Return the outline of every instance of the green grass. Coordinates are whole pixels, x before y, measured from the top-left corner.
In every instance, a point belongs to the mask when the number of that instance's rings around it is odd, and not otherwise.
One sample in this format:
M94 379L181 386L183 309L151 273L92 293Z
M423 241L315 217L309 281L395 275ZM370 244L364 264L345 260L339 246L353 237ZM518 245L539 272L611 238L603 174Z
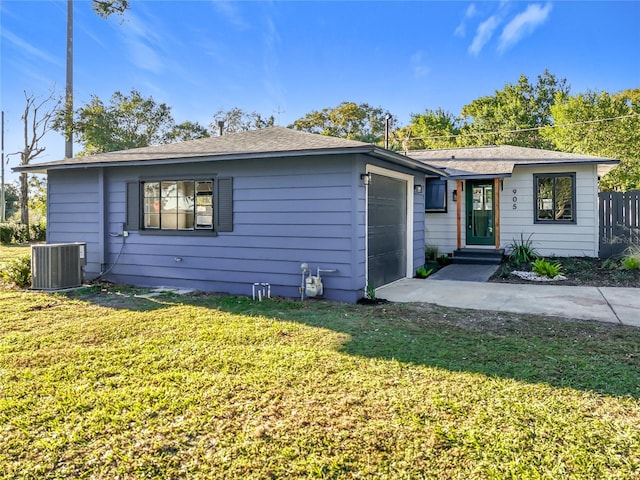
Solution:
M190 478L282 478L475 479L638 478L640 474L640 330L594 323L423 306L381 305L375 307L342 305L328 302L263 301L227 296L165 296L149 299L135 297L136 289L91 287L66 296L8 290L0 291L0 478Z
M0 245L0 267L4 264L9 261L24 255L30 254L30 245Z

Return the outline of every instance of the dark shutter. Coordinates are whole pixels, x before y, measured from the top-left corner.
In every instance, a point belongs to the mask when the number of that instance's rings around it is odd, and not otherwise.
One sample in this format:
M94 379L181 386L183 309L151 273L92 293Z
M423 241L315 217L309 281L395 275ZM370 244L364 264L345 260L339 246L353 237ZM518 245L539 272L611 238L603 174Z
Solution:
M233 231L233 183L231 177L219 177L216 181L216 217L215 221L216 225L215 230L219 232L229 232Z
M126 186L126 218L125 229L133 231L139 230L140 220L140 197L139 182L128 182Z

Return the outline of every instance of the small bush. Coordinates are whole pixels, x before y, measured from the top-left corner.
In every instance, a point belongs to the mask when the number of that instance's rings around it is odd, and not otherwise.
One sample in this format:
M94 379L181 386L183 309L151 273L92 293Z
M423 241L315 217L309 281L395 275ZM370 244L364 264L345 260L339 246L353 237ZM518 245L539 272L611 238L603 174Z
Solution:
M13 284L21 288L25 288L31 286L31 260L30 255L27 254L11 260L5 265L0 268L0 277L4 282Z
M30 225L30 233L31 241L39 242L46 241L46 222L41 222Z
M425 245L425 262L434 261L438 258L438 247L434 245Z
M448 265L452 263L452 260L450 256L445 254L438 256L437 260L437 264L440 266L444 266Z
M554 278L557 276L562 274L562 265L558 262L552 263L542 258L538 258L532 265L532 271L537 274L543 276L550 278Z
M632 246L627 248L621 261L622 268L629 270L636 270L640 269L640 247L636 246Z
M518 267L524 264L532 262L540 256L533 247L533 243L531 239L532 234L525 240L522 233L519 241L514 239L507 249L510 251L509 257L510 261L514 263Z
M621 264L624 269L629 270L636 270L640 269L640 259L634 256L627 256L622 259Z
M433 274L433 269L426 269L425 267L421 267L416 270L416 277L419 278L427 278L432 272Z
M0 225L0 243L6 244L17 243L25 243L29 242L30 236L30 230L26 225L22 224L14 223L5 223Z

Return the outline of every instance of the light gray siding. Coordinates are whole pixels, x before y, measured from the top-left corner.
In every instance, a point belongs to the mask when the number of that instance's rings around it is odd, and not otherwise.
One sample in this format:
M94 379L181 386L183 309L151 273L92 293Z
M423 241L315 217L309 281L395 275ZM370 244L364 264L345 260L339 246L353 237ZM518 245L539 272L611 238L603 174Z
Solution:
M598 256L597 179L596 165L575 165L573 166L550 166L516 167L511 177L504 178L499 192L500 204L500 248L507 248L515 240L520 241L521 233L526 240L530 235L534 246L541 256ZM534 197L533 174L550 173L572 173L576 173L576 224L534 223ZM440 254L452 252L457 246L456 204L451 200L456 181L448 181L447 197L449 201L447 213L426 213L425 244L437 246ZM462 201L461 218L466 219L464 192L458 192L458 201ZM465 225L462 224L462 246L465 247Z
M597 173L595 164L570 166L516 168L512 177L504 179L503 190L500 194L501 230L501 247L508 247L515 239L519 240L522 232L525 239L530 235L534 246L541 256L589 256L593 257L598 256ZM576 172L576 224L534 223L534 194L533 175L543 173L571 173Z

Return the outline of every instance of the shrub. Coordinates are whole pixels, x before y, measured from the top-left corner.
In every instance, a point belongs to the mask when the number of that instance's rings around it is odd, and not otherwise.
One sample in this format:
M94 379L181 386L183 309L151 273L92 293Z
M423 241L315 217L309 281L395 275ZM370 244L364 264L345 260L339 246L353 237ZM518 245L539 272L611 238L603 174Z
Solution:
M22 289L31 285L31 259L29 253L11 260L5 265L0 268L0 277L4 282L14 284Z
M510 261L514 263L518 267L524 264L529 263L537 259L539 255L533 247L533 243L531 239L532 234L525 240L522 233L519 241L514 239L508 248Z
M435 261L438 257L438 247L434 245L425 245L425 259L427 262L431 261Z
M433 269L426 269L425 267L421 267L416 270L416 277L419 278L427 278L433 271Z
M632 246L627 248L624 254L624 256L621 262L622 267L627 270L636 270L640 269L640 247L636 246Z
M0 225L0 243L8 244L13 243L27 243L30 238L30 233L29 229L26 225L22 224L15 223L5 223Z
M636 270L640 269L640 261L637 257L633 256L627 256L622 259L621 263L623 268L627 270Z
M562 274L562 265L558 262L553 263L541 258L539 258L533 263L532 268L533 272L539 275L544 276L550 278L554 278L557 276Z
M31 241L41 242L42 241L46 241L46 222L40 222L30 225L30 233Z

